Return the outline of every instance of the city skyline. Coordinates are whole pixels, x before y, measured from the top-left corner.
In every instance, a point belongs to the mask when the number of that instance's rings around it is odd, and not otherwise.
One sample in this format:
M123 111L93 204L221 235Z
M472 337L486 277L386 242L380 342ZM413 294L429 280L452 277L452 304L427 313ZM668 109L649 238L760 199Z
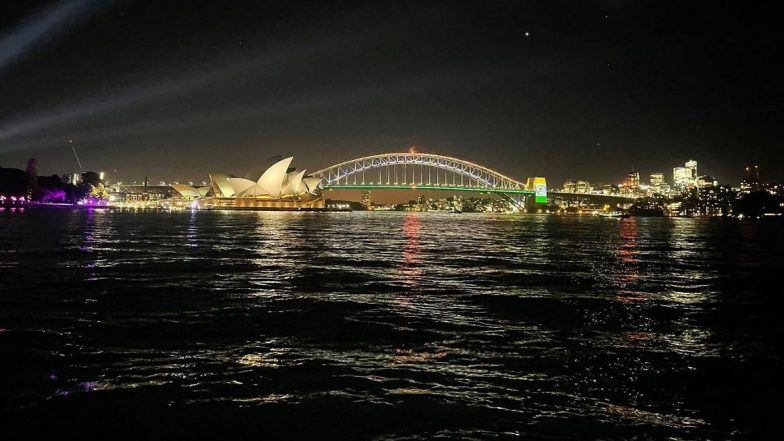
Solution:
M483 6L461 3L401 4L395 7L370 8L348 3L335 7L307 3L262 6L240 2L220 7L209 3L145 5L121 1L97 4L45 2L4 5L0 30L0 70L4 99L0 105L0 167L21 167L30 156L38 159L43 174L63 174L77 167L69 140L76 146L86 169L106 171L121 180L203 180L211 169L231 170L241 176L249 170L247 156L268 157L284 152L301 158L304 168L319 169L336 161L383 151L402 151L413 145L424 151L466 158L516 177L543 175L557 183L574 176L595 181L615 181L630 169L667 172L674 165L694 157L721 182L736 182L746 164L763 164L763 175L774 181L784 180L772 89L777 83L771 50L780 39L765 11L741 5L695 4L671 6L650 2L495 3ZM754 23L735 33L733 23Z

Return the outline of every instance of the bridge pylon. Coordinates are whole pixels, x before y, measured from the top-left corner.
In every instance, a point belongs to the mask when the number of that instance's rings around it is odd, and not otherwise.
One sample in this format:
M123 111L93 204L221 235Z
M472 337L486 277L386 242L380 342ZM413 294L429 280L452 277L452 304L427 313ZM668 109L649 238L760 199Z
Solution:
M527 188L533 191L533 197L527 196L525 206L527 212L536 212L538 209L543 207L548 201L546 179L543 177L528 177L526 184Z

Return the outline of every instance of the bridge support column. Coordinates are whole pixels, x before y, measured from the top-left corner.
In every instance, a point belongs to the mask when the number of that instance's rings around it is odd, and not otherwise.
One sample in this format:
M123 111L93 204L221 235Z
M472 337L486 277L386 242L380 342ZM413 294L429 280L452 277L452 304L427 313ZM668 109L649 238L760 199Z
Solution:
M524 197L524 203L523 205L527 213L536 213L539 208L541 208L541 204L537 204L534 196L530 195L528 195Z

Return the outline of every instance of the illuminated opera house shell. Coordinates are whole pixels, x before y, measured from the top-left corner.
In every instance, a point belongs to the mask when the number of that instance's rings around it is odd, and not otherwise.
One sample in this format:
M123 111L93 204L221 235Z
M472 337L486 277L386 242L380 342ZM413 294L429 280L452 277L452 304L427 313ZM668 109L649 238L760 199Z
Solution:
M225 198L262 198L277 199L316 194L321 178L305 177L305 170L288 172L293 156L277 162L271 166L261 175L257 181L220 174L210 174L211 190L213 196Z
M171 186L182 196L187 199L194 199L204 197L208 194L210 190L210 186L199 187L195 187L187 185L176 184Z

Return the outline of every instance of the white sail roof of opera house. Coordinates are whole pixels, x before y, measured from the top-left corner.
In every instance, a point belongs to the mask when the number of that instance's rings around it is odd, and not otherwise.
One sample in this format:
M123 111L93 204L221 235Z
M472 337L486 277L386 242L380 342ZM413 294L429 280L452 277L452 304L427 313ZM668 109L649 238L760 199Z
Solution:
M260 177L255 181L245 178L235 177L223 174L210 174L211 187L215 195L221 197L267 197L275 199L286 197L294 197L306 194L315 194L322 178L305 177L305 170L288 172L294 157L289 157L276 162L264 171Z
M195 187L188 185L175 184L171 186L185 198L192 199L203 197L209 192L210 188L209 186Z
M213 193L216 194L221 194L227 197L231 197L235 195L234 190L229 181L229 176L224 174L209 174L209 178L212 185Z

